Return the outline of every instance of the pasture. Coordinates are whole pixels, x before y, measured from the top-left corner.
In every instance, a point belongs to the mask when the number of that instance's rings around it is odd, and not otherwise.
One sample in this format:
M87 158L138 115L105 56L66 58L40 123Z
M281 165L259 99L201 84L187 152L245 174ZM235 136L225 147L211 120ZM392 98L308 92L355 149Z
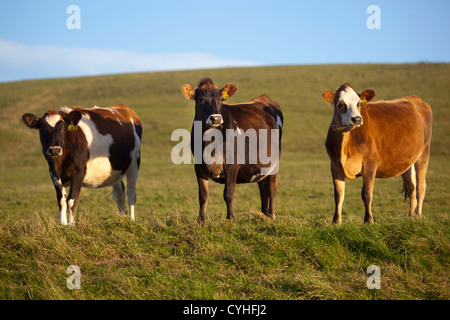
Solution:
M449 299L450 225L449 217L450 199L450 64L368 64L364 65L325 65L242 68L146 73L0 83L0 299L428 299ZM370 87L377 91L374 101L416 94L430 105L434 116L431 154L422 219L408 219L409 203L403 201L401 177L375 181L373 204L374 225L363 225L364 206L360 196L361 178L347 182L341 227L331 223L334 211L333 186L324 144L333 109L323 101L321 94L326 88L335 91L343 82L348 82L359 92ZM180 89L186 82L195 86L202 77L211 77L219 87L231 82L238 84L238 90L228 103L242 102L265 93L280 104L284 114L283 140L275 206L276 220L268 220L259 213L259 192L256 184L237 185L234 203L236 223L225 220L226 208L222 195L223 186L210 181L210 194L205 228L197 224L198 192L193 165L174 165L171 160L171 150L178 142L171 141L171 133L178 128L191 129L195 103L185 100ZM58 226L58 209L55 193L42 152L37 131L27 129L20 119L26 111L41 116L48 110L66 106L110 106L125 103L138 113L143 122L142 159L137 188L136 221L132 222L117 213L110 187L96 190L82 188L75 227ZM375 264L381 269L381 290L370 290L366 287L367 267ZM68 290L66 268L75 264L81 269L81 290Z

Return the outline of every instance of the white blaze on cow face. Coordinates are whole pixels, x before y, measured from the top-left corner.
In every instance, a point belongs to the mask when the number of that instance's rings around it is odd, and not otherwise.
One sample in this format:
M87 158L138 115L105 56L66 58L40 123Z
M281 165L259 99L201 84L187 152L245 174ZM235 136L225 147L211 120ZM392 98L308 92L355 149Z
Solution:
M45 119L48 124L53 128L55 127L55 126L59 121L63 120L62 117L58 114L54 114L56 115L47 115Z
M347 109L345 113L344 111L341 115L342 124L345 126L359 126L363 124L363 120L361 115L358 109L358 106L360 102L360 98L358 94L350 87L346 87L345 89L341 91L337 105L338 107L343 102Z

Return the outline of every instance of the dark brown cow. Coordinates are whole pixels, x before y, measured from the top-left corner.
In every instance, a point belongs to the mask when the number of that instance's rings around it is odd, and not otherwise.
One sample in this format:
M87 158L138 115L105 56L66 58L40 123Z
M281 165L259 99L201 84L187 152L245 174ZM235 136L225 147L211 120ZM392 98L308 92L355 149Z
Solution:
M331 170L334 183L335 197L335 210L333 222L340 223L345 190L345 177L350 180L362 175L363 183L361 195L365 205L365 223L374 223L371 209L372 195L375 178L387 178L402 175L406 192L410 199L410 216L422 214L422 206L425 194L426 184L425 179L429 160L432 125L432 113L429 105L416 96L405 97L390 101L380 101L368 103L375 95L375 90L367 89L358 95L347 82L334 93L328 89L321 94L327 103L334 105L334 113L325 144L331 163Z
M125 105L120 105L107 108L100 108L96 107L89 109L76 107L72 109L64 107L59 110L52 110L45 113L43 117L39 118L32 114L23 114L22 121L30 128L38 129L42 146L42 151L49 165L49 171L56 191L60 212L60 223L64 225L73 225L81 186L97 188L113 185L113 193L120 211L125 213L125 187L122 180L126 174L127 180L127 194L130 218L134 220L134 209L136 201L136 184L140 162L140 148L142 132L142 126L141 121L137 114ZM65 187L71 187L67 196ZM68 208L69 216L68 221L65 213Z
M261 199L261 210L265 215L274 218L274 212L273 203L277 187L277 174L280 155L283 116L280 106L264 94L245 103L233 104L225 104L223 101L232 96L238 88L235 84L228 84L220 90L209 77L200 81L197 90L190 85L182 85L182 91L186 98L195 100L195 116L191 134L191 150L195 157L195 168L199 189L199 201L200 207L198 221L204 224L206 216L206 207L209 195L209 179L225 185L223 196L227 206L227 219L234 219L233 210L234 191L236 183L243 183L258 182ZM274 157L270 163L264 157L269 155ZM207 151L215 142L217 147ZM197 126L200 134L196 137Z

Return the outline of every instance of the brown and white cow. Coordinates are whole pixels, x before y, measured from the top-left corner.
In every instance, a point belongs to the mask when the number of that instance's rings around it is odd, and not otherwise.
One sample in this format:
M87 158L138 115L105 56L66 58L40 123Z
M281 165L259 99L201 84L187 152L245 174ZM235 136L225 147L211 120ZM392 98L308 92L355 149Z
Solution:
M22 121L30 128L39 129L42 151L49 165L49 170L56 192L60 213L60 224L65 225L73 225L81 187L99 188L113 185L113 195L121 212L125 212L125 187L121 179L127 176L127 194L130 217L133 221L136 198L136 185L140 162L140 150L142 131L142 123L137 114L126 105L120 105L107 108L70 108L64 107L59 110L48 110L41 119L30 113L22 115ZM67 195L65 187L71 187ZM69 212L68 220L66 214L67 208Z
M191 134L191 150L195 157L195 169L199 190L199 201L200 207L198 221L204 225L206 216L206 207L209 195L209 179L225 185L223 196L227 206L227 219L234 219L233 210L233 202L236 183L243 183L258 182L261 200L261 210L265 215L274 218L274 209L273 204L277 186L277 173L280 156L281 140L281 133L283 122L283 115L279 105L264 94L247 102L235 104L225 104L224 101L235 93L238 85L230 83L220 90L209 77L200 81L197 90L189 84L182 86L182 92L187 99L195 100L195 116ZM210 161L207 150L214 143L218 143L217 139L222 139L218 149L211 152L217 160ZM268 162L264 155L274 156L274 161ZM200 128L201 135L195 135L196 128Z
M425 194L426 184L426 175L430 154L430 146L432 127L432 112L429 105L416 96L404 97L390 101L380 101L368 103L375 97L375 90L368 89L359 94L346 82L334 93L328 89L321 94L326 102L334 106L334 113L325 144L331 163L331 171L334 184L335 200L335 210L333 222L340 223L345 190L345 179L353 179L362 175L363 183L361 195L365 205L365 223L374 223L371 209L372 195L375 178L387 178L401 175L404 181L405 193L410 199L410 207L409 216L422 215L422 206Z

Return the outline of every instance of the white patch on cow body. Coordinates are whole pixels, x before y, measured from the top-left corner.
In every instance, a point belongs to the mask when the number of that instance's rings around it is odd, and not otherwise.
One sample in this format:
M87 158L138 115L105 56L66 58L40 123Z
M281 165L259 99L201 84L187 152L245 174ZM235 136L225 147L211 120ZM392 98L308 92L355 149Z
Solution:
M123 176L120 170L113 170L109 159L110 155L109 150L114 141L111 135L109 134L104 135L100 134L95 124L86 116L84 114L78 125L85 135L89 151L89 158L86 165L86 174L82 184L83 186L95 188L107 186L113 184L123 177Z
M354 117L361 117L361 115L359 111L358 110L358 104L360 100L360 98L358 94L350 87L346 87L345 89L340 92L339 101L339 102L343 101L346 105L347 106L347 110L346 112L341 114L341 116L342 122L344 126L353 126L353 123L351 119Z
M263 167L260 169L261 171L260 177L261 176L264 178L269 175L272 175L277 173L279 168L279 161L278 159L272 163L271 164L269 168Z
M92 108L97 109L109 111L112 113L113 113L117 111L110 108L107 108L95 106Z
M58 114L54 114L56 115L50 115L45 117L46 122L52 127L56 127L55 126L58 122L62 120L62 117Z

